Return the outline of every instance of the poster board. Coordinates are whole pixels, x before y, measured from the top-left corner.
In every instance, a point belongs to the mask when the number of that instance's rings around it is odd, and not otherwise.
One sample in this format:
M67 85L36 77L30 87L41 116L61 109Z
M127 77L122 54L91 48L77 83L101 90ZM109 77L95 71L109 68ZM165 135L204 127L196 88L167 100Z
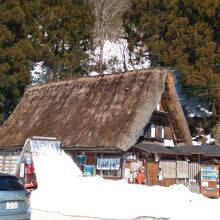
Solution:
M201 166L201 180L208 181L212 181L217 182L219 179L219 170L218 166L209 166L211 165L203 166L205 165Z
M94 166L92 165L84 165L83 176L94 176L95 175L94 170Z
M218 198L220 194L219 183L219 165L202 165L201 168L201 193L206 196L209 197L214 198Z
M76 163L79 165L85 165L87 160L87 159L86 155L82 154L78 154L80 155L76 155L75 159L76 157Z
M162 177L163 179L166 178L176 178L176 161L161 160L159 164L161 168L162 173Z
M97 158L97 170L119 170L120 168L120 164L121 166L120 161L121 161L120 158Z
M177 161L177 178L187 178L189 177L188 172L189 174L188 169L188 161Z

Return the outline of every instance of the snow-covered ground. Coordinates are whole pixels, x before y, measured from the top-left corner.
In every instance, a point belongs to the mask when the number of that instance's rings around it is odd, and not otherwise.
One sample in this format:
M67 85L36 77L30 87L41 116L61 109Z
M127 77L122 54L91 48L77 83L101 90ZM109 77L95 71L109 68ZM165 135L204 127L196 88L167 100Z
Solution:
M52 212L44 211L33 209L32 211L32 215L31 220L116 220L114 219L98 218L94 217L76 216L70 216L66 215L56 212ZM141 216L136 218L130 219L122 219L125 220L167 220L167 218L158 218L146 216Z
M210 199L202 195L189 192L185 186L181 185L174 185L170 187L152 186L129 184L124 180L112 181L114 180L105 180L98 176L92 177L82 177L81 172L71 158L63 152L58 154L53 151L46 152L34 154L34 161L38 183L38 189L32 192L32 207L35 211L40 210L52 213L59 213L68 216L85 216L112 219L133 219L142 216L149 216L159 218L168 218L172 220L198 220L220 219L218 211L220 204L220 199Z
M189 192L187 188L181 185L177 185L167 188L159 186L154 186L130 185L122 181L116 181L104 180L97 177L82 177L71 183L71 188L64 183L58 188L54 188L48 191L49 192L37 190L32 193L32 207L35 209L61 213L62 214L70 216L85 216L114 219L131 219L141 216L162 217L169 218L173 220L201 220L218 219L219 214L217 210L219 209L220 203L219 199L213 200L205 197L200 194L196 194ZM63 196L59 194L63 192Z

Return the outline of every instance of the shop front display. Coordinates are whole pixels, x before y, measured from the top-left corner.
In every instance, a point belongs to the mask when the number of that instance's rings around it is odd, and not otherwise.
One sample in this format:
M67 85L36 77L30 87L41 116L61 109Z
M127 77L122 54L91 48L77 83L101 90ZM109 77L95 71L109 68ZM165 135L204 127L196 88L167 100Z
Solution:
M201 193L206 196L209 197L214 198L218 198L220 194L219 185L219 165L202 165L201 168Z
M96 163L97 174L99 174L104 177L109 178L121 178L121 158L119 157L112 157L108 156L110 157L103 157L97 158L97 165Z
M140 184L144 184L146 181L144 166L143 161L140 160L135 158L135 161L134 159L130 160L131 159L126 160L125 165L125 170L124 179L125 177L128 181L128 183Z

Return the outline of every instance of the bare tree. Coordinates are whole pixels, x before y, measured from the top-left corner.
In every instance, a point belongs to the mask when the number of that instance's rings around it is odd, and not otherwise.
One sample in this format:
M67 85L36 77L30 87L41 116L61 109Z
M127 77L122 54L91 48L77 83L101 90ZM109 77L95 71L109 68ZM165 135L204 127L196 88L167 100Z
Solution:
M98 63L99 67L99 73L102 74L104 65L103 51L105 40L108 39L112 40L118 37L122 34L123 30L122 30L123 25L122 16L126 9L127 10L130 6L130 0L89 0L93 8L93 11L96 19L94 31L95 41L96 45L100 50L99 55L99 59Z

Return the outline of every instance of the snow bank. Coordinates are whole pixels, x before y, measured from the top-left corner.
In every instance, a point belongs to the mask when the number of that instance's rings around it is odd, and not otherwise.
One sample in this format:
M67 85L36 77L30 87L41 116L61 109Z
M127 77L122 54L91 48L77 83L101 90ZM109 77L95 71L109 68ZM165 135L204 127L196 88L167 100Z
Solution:
M169 218L173 220L208 219L217 219L218 215L217 211L220 206L220 199L213 200L205 197L200 194L196 194L189 192L187 188L182 185L175 185L168 188L159 186L151 186L129 184L124 180L115 181L111 180L105 180L98 176L94 177L82 177L80 171L72 159L63 152L58 154L51 153L47 154L38 154L33 156L38 183L38 189L32 192L32 208L40 210L58 212L67 215L96 217L114 219L130 219L140 216L163 217Z
M167 188L159 186L130 185L123 181L118 181L104 180L98 177L80 177L75 181L51 190L42 191L38 190L34 191L32 195L32 207L36 209L59 212L63 214L106 218L115 219L127 219L142 216L165 217L173 220L208 219L217 219L218 213L216 212L220 204L219 200L212 200L198 194L190 193L186 187L180 185Z

